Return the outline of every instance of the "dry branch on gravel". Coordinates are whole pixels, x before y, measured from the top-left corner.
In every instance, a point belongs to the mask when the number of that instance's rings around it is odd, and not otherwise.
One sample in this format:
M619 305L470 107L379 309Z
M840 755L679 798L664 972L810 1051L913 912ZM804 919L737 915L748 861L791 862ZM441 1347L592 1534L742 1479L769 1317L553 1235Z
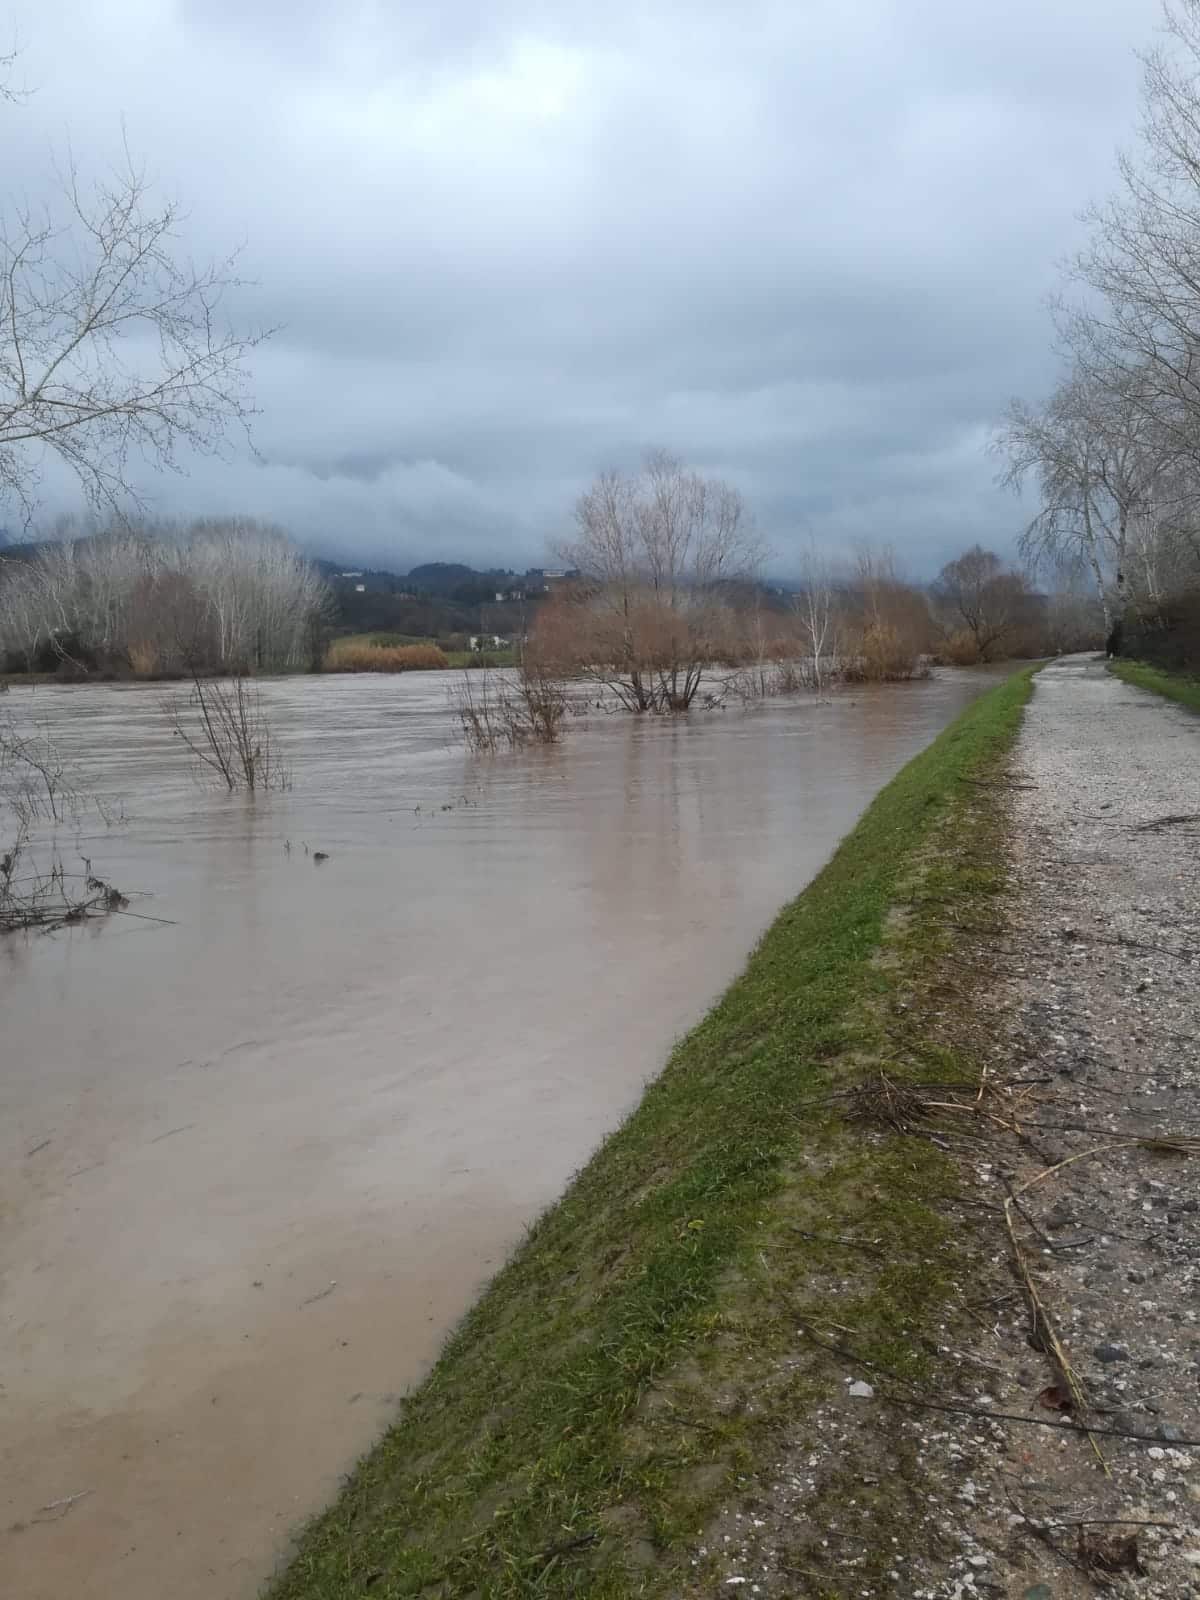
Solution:
M1021 1205L1021 1196L1076 1163L1135 1148L1179 1155L1200 1155L1200 1139L1167 1131L1135 1135L1095 1129L1104 1141L1045 1166L1008 1193L1002 1207L1008 1252L1030 1315L1030 1344L1051 1358L1061 1386L1059 1409L1069 1413L1073 1421L1064 1425L1085 1435L1106 1477L1111 1474L1096 1434L1112 1431L1090 1423L1091 1400L1031 1269L1029 1255L1017 1229L1018 1216L1038 1237L1040 1243L1047 1243L1044 1233ZM1005 1131L1028 1143L1027 1128L1040 1126L1027 1116L1039 1084L1020 1079L997 1081L983 1073L973 1094L966 1095L962 1084L904 1083L880 1069L849 1093L851 1118L904 1134L934 1136L962 1126L962 1118L980 1119L993 1134Z

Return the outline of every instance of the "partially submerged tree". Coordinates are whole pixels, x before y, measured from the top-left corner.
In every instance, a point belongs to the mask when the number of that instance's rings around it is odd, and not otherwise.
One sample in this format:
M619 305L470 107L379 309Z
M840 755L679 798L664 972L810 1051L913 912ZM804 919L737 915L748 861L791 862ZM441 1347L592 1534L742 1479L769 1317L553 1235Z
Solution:
M653 452L638 473L603 472L576 507L577 537L561 551L578 576L573 586L538 618L540 658L561 670L589 677L606 686L623 706L634 711L685 711L693 704L708 666L728 653L733 629L729 589L760 567L763 553L738 492L725 482L694 472L666 452Z
M862 547L858 552L853 573L843 597L843 676L868 681L897 681L925 675L928 671L927 657L931 646L932 624L926 593L900 576L891 548Z
M173 733L190 755L197 772L214 778L231 792L242 788L250 792L291 789L291 769L279 755L257 685L237 673L227 683L194 676L190 694L169 696L162 704Z
M513 750L533 744L557 744L569 709L568 691L561 681L554 677L534 654L528 652L516 671L493 672L490 668L462 670L451 696L451 705L469 749L476 754L493 753L502 748Z
M802 647L810 663L809 677L813 689L819 692L825 683L828 658L836 658L837 613L836 588L831 564L810 540L803 567L800 589L792 596L792 605L798 620Z

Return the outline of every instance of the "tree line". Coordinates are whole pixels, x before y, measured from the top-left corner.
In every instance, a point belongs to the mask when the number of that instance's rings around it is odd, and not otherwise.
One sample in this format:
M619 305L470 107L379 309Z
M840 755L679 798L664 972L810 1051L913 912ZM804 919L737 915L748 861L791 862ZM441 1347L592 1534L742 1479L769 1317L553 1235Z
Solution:
M616 704L634 713L683 711L717 693L769 694L808 684L819 689L833 678L874 681L911 679L937 660L963 664L1088 647L1102 640L1099 612L1077 584L1065 583L1048 595L1035 592L1026 574L977 544L946 565L931 586L905 580L890 549L863 547L852 562L838 566L810 548L801 583L790 595L760 581L766 553L739 492L725 481L699 473L664 451L653 451L636 472L602 472L576 505L574 537L562 542L557 555L577 576L538 608L525 649L526 665L540 677L590 680Z
M852 560L834 564L810 544L799 585L789 592L761 580L765 550L738 490L657 450L636 472L603 472L577 503L575 535L558 552L575 577L523 607L517 641L536 679L588 680L630 712L682 712L713 692L714 669L724 689L762 695L805 685L821 689L832 680L885 681L916 677L934 661L961 665L1096 646L1103 638L1100 608L1077 583L1037 593L1024 572L976 544L945 565L931 585L905 579L891 550L863 545ZM217 673L269 673L334 667L325 647L345 621L326 582L280 528L248 518L201 519L185 524L120 520L93 530L61 517L47 543L0 555L0 671L155 678ZM434 650L424 659L379 668L446 665Z
M1164 7L1165 42L1142 56L1140 138L1135 148L1120 157L1115 195L1088 213L1088 239L1071 266L1069 286L1053 305L1055 331L1065 362L1055 391L1040 405L1014 401L995 438L1004 482L1014 488L1032 486L1038 506L1021 542L1024 556L1040 569L1084 573L1103 611L1111 651L1124 649L1179 666L1200 667L1200 0L1175 0Z
M23 558L0 557L0 663L6 671L57 671L63 676L101 674L164 677L217 672L277 672L319 666L330 596L324 582L281 529L246 518L201 519L181 527L123 521L84 537L64 537L71 529L60 524L57 537Z

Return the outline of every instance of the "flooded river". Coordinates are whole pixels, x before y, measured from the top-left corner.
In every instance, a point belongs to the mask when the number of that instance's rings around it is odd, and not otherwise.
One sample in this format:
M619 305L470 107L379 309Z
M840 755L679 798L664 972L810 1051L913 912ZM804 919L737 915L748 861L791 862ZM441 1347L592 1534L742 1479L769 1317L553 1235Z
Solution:
M45 687L8 694L3 709L44 720L94 786L123 805L123 824L64 829L59 844L135 898L127 915L53 935L0 941L0 1591L18 1600L248 1600L271 1571L295 1526L328 1498L530 1219L556 1195L726 983L781 904L811 877L880 786L990 682L980 674L943 672L929 682L662 721L600 717L551 750L476 760L455 746L443 675L298 679L264 685L277 735L296 771L293 792L254 800L197 787L151 687Z

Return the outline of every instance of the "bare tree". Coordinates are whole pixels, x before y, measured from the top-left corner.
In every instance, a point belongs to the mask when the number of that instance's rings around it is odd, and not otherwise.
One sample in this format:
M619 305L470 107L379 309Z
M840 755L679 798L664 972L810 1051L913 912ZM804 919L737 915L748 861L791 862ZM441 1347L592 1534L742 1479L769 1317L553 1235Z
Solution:
M48 726L21 727L11 714L0 722L0 802L12 812L22 830L39 821L57 824L81 813L85 798L77 781L69 771L65 759L52 737Z
M291 789L291 769L283 762L273 742L271 729L257 687L240 675L227 682L203 679L196 675L189 696L171 695L163 705L173 731L201 770L212 773L231 792L242 787L250 791Z
M323 615L329 604L329 591L313 565L304 558L281 528L249 518L207 519L192 524L181 562L207 596L215 629L218 660L238 669L272 671L304 665L310 653L313 618Z
M1016 488L1033 478L1041 503L1021 542L1029 561L1071 575L1087 571L1103 609L1110 650L1120 650L1122 629L1134 628L1145 650L1160 636L1174 635L1172 660L1189 658L1194 596L1200 588L1200 0L1164 0L1163 43L1142 55L1141 123L1138 145L1120 158L1118 192L1091 210L1089 242L1074 264L1074 279L1087 287L1083 307L1057 306L1057 330L1070 355L1070 370L1045 407L1014 405L994 444L1007 460L1001 480ZM1091 625L1085 616L1065 629L1070 634L1088 633Z
M692 471L666 452L652 452L638 474L603 473L579 501L576 511L578 537L561 551L579 576L574 592L538 621L544 657L606 685L622 705L635 711L687 711L698 693L706 668L727 650L731 628L730 586L761 566L762 547L750 526L740 494L728 484Z
M1015 401L993 441L993 449L1006 459L1000 481L1017 490L1032 476L1041 504L1020 541L1023 554L1035 568L1083 563L1091 574L1108 623L1126 606L1129 542L1137 520L1148 518L1172 496L1184 492L1178 476L1171 473L1177 455L1172 441L1146 407L1140 376L1111 361L1103 369L1077 370L1058 386L1048 403L1039 410Z
M91 537L49 543L27 560L0 559L0 650L33 657L47 647L53 657L86 671L88 659L148 676L188 673L195 669L276 672L311 664L314 624L330 601L322 578L280 529L245 519L199 522L186 529L141 521L119 523Z
M1200 0L1167 0L1162 7L1166 43L1142 54L1140 146L1119 158L1119 191L1110 201L1091 209L1091 239L1076 263L1076 275L1101 298L1088 318L1102 333L1102 342L1137 379L1135 401L1175 436L1177 446L1195 455L1200 439L1200 127Z
M181 452L217 450L230 423L247 426L249 415L247 356L265 334L240 334L222 319L222 299L238 283L235 257L197 268L179 250L180 206L154 200L147 179L126 153L124 164L103 181L86 185L73 162L67 167L57 205L44 210L16 207L0 219L0 492L31 517L47 452L75 473L90 504L120 510L139 499L126 468L132 452L162 467L179 468Z
M810 540L801 575L801 588L792 596L792 604L799 621L802 639L811 663L810 678L812 688L818 692L823 688L826 676L826 657L835 655L836 604L833 571L829 562L817 549L814 541Z
M462 670L450 701L468 747L477 754L492 753L503 746L513 750L532 744L557 744L569 709L567 689L537 660L525 660L517 670L494 673L490 668Z
M943 618L952 629L966 630L976 660L987 661L1000 651L1019 625L1029 621L1029 587L1022 575L1007 568L998 555L976 544L943 567L931 589Z
M15 45L0 54L0 102L16 104L28 97L28 90L13 87L12 79L13 71L20 54L19 48Z

